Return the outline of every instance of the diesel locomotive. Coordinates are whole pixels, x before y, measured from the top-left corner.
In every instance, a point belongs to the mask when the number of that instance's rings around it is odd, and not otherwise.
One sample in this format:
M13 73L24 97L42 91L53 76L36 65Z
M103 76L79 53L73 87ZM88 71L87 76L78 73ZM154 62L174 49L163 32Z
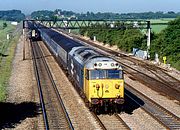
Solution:
M116 107L118 110L117 106L120 107L124 102L124 86L123 71L122 66L117 63L116 61L111 58L105 56L96 51L95 49L88 47L82 43L66 36L65 35L48 28L40 28L39 31L42 39L46 45L54 55L57 59L67 71L72 78L75 84L84 94L86 103L88 103L89 107L96 111L100 108L104 108L104 110L108 110L109 108Z
M32 40L33 41L40 41L41 39L40 33L38 29L32 21L28 21L30 22L25 22L25 27L26 25L29 30L28 34L28 38Z

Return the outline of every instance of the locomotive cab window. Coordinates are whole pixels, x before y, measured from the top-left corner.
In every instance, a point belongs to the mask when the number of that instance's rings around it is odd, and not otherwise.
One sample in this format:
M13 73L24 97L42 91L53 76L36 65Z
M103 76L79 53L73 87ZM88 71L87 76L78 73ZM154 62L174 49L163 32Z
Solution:
M89 79L93 80L94 79L122 79L123 77L123 75L122 70L111 70L113 69L109 70L102 70L98 69L100 70L90 70L89 73Z
M122 70L107 70L107 78L110 79L122 79L123 77Z
M106 77L106 71L104 70L91 70L89 74L90 74L90 79L105 79Z

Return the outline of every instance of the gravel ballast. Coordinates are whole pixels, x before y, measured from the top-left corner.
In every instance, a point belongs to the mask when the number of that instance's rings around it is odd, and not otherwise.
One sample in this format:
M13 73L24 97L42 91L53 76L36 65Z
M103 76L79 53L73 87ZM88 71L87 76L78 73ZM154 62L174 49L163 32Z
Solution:
M12 67L12 71L11 76L9 82L9 86L7 87L8 95L6 102L7 104L11 104L11 108L7 108L9 109L11 114L7 115L9 116L9 120L7 120L8 125L6 125L5 129L10 129L12 128L16 130L20 130L37 129L37 123L40 117L39 114L39 102L38 96L36 93L37 90L33 76L33 70L32 61L30 57L30 49L29 42L25 40L25 52L26 58L27 59L23 60L23 44L24 46L23 36L21 36L19 40L17 45L13 62Z

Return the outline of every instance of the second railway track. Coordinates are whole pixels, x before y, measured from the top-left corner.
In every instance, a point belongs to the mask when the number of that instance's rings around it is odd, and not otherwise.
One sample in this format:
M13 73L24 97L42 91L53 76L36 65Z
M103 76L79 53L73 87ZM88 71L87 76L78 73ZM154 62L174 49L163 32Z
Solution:
M99 123L99 124L103 130L128 130L132 129L120 118L118 114L109 115L107 114L103 115L105 114L98 115L92 112L92 113L95 118Z
M126 84L126 89L137 96L142 100L143 100L144 104L145 105L141 105L141 103L140 103L133 98L132 99L131 93L130 95L127 91L125 94L126 96L132 100L137 104L145 111L150 115L162 125L167 129L180 129L180 118L175 115L169 111L164 108L163 107L152 100L145 95L136 90L132 87L130 85Z
M53 79L52 75L44 57L41 49L38 44L38 42L33 42L31 41L32 52L34 61L34 68L36 68L35 72L36 70L38 74L38 77L36 73L36 76L37 82L40 92L39 90L40 100L41 102L43 107L42 107L44 118L45 129L66 129L70 129L70 130L74 129L71 122L69 117L67 113L62 100L58 91L55 83Z

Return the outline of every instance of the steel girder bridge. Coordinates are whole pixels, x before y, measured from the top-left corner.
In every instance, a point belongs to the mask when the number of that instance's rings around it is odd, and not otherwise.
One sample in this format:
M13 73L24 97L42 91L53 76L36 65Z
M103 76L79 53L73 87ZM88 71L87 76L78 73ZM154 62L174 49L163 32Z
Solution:
M137 20L67 20L63 19L61 20L28 20L24 20L23 23L23 28L28 28L26 22L30 21L37 25L39 24L44 26L47 27L51 28L66 29L81 29L85 28L92 29L149 29L150 27L150 22L151 21ZM163 24L165 23L161 23L159 24ZM155 25L153 24L151 24L151 25Z

